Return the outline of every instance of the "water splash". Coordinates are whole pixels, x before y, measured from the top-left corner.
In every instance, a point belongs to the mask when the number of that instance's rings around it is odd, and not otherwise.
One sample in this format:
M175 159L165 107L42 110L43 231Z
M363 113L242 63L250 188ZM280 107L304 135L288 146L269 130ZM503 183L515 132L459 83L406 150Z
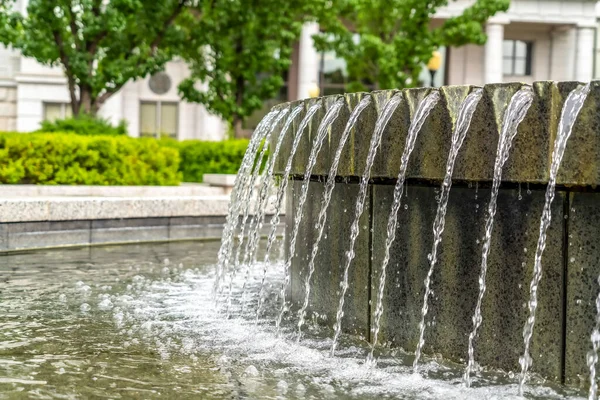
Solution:
M289 175L291 171L293 159L305 129L314 115L321 107L322 104L320 101L309 107L306 114L299 125L294 138L285 169L282 175L276 197L274 214L271 219L271 227L267 241L264 262L264 269L267 270L270 263L270 252L276 236L276 232L280 221L280 212L288 182ZM248 251L251 255L249 263L254 264L254 259L257 246L260 227L255 231L253 246ZM244 289L248 283L244 282ZM258 308L257 310L257 319L258 317ZM264 210L262 212L264 218ZM303 107L301 104L299 107Z
M338 117L342 107L344 105L344 101L341 97L328 111L324 117L318 129L316 138L315 138L304 175L296 212L293 221L294 225L290 237L289 253L284 264L284 282L280 291L281 307L276 323L277 330L278 330L287 308L285 292L290 282L290 269L293 256L294 256L297 238L303 215L304 207L307 198L311 175L324 140L327 136L330 126Z
M596 365L598 361L598 352L600 348L600 292L596 298L596 320L595 325L590 337L592 348L588 353L586 358L586 362L590 372L590 377L589 375L590 383L588 400L597 400L597 392L598 386L596 380ZM600 286L600 275L597 282Z
M228 292L227 299L228 308L231 304L230 300L232 294L233 282L239 266L241 253L246 242L246 252L250 241L250 235L248 235L248 241L245 242L246 230L247 226L252 224L247 224L251 209L253 193L256 187L256 183L260 172L264 157L269 147L270 138L277 124L273 124L273 128L269 130L263 141L263 145L259 155L256 160L249 183L241 199L245 199L243 209L243 215L241 223L241 228L238 237L238 244L230 277L229 291ZM254 202L256 207L254 215L259 214L260 201ZM266 169L262 175L262 180L271 179ZM249 267L246 257L244 257L244 262L247 271ZM229 314L229 307L225 313Z
M413 150L417 136L424 122L440 99L439 92L434 91L423 100L419 105L408 131L403 152L401 157L400 168L394 191L393 201L387 224L387 235L385 247L385 253L381 268L374 323L372 345L369 353L367 357L367 364L374 365L374 360L373 355L375 347L377 343L380 326L380 321L383 311L383 297L385 289L387 264L388 265L390 258L390 250L395 238L397 227L397 218L400 207L403 194L405 178L411 154Z
M361 177L360 185L355 208L355 217L351 227L349 249L346 255L346 261L344 267L344 273L342 281L340 298L336 316L336 322L334 326L335 331L330 353L334 355L341 330L341 325L343 314L343 309L345 297L348 287L349 272L350 266L355 255L354 246L359 233L359 223L364 207L364 203L366 198L371 169L381 140L382 133L394 112L401 102L402 98L401 94L399 92L389 99L377 121L371 140L364 171Z
M317 223L316 228L317 235L314 241L308 266L308 274L305 281L305 288L303 304L299 312L298 329L298 342L301 338L302 330L304 324L311 291L311 280L315 270L315 261L327 218L327 212L335 184L335 179L344 147L349 137L351 132L363 111L371 104L371 97L366 95L357 105L352 112L340 139L335 155L328 174Z
M216 303L220 290L221 282L225 269L228 265L232 250L234 233L239 222L239 211L241 204L241 200L247 189L247 184L249 171L252 167L260 145L268 132L273 129L272 123L276 118L280 118L287 113L287 109L283 111L277 110L273 110L266 115L257 127L254 134L251 139L236 177L231 195L231 200L228 207L228 212L222 236L221 246L218 253L217 269L213 291L214 299Z
M482 321L481 311L482 303L486 288L487 262L491 244L491 240L497 205L497 198L502 177L502 173L503 167L509 156L513 140L517 133L518 127L524 118L533 100L534 96L530 87L524 87L514 94L505 112L497 148L494 170L492 190L489 204L488 205L488 215L485 226L485 237L482 251L481 270L479 278L479 292L473 318L473 329L469 336L468 345L468 364L465 370L463 379L466 386L470 387L471 381L470 376L473 371L475 366L474 353L474 340ZM521 199L520 184L519 185L519 200Z
M431 293L430 285L433 273L437 260L438 247L442 240L442 235L445 225L445 219L450 192L452 184L452 176L457 155L464 141L477 105L482 97L482 90L478 89L468 95L461 105L458 115L456 125L452 135L450 150L446 166L446 173L442 185L436 215L433 226L434 240L432 250L429 256L430 266L424 282L425 290L419 328L419 339L417 345L413 367L416 373L424 342L425 324L425 319L428 312L428 300Z
M258 236L261 229L269 193L273 184L273 180L274 164L280 151L284 139L294 120L303 108L301 105L295 107L287 118L282 129L274 150L269 156L259 191L257 202L257 212L252 219L256 221L250 233L250 239L247 243L251 246L253 242L258 242ZM229 292L226 301L228 315L231 305L231 291L234 276L230 274ZM245 199L239 198L236 202L240 203ZM244 262L246 262L246 255L248 250L245 250ZM237 219L239 220L239 215L236 214ZM232 196L232 202L235 200ZM287 115L288 110L284 115ZM239 171L238 175L242 174ZM239 205L238 210L239 213Z
M519 394L523 395L523 388L527 377L527 373L533 361L530 355L530 344L534 329L537 304L537 294L538 286L542 276L542 257L546 244L546 233L551 221L551 205L555 196L555 187L558 172L567 143L578 115L590 90L590 83L579 87L570 92L563 107L553 150L549 181L545 197L545 203L540 223L539 236L535 256L533 275L530 287L530 298L528 302L529 316L525 324L523 332L524 344L524 352L519 361L521 366L521 373L519 379Z

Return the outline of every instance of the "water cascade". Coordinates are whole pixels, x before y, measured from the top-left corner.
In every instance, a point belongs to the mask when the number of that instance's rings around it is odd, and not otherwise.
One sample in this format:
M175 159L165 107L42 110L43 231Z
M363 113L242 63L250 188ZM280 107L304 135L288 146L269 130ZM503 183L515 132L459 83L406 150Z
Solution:
M401 158L400 169L394 191L392 206L388 220L387 229L387 234L384 259L381 268L378 292L372 343L371 350L366 361L370 364L374 363L373 354L377 341L379 330L380 319L383 311L383 298L385 287L387 265L390 259L390 248L395 239L395 235L397 227L397 216L400 209L407 169L417 136L420 131L423 124L433 108L438 102L440 97L438 92L433 92L421 102L410 125L404 149Z
M269 256L270 256L271 248L275 238L277 229L280 221L280 212L288 182L288 180L292 167L292 163L299 144L305 129L311 121L315 113L321 108L322 104L321 102L317 102L309 107L298 127L297 133L294 138L288 160L278 188L275 203L275 209L274 214L271 220L271 228L268 239L264 262L264 269L267 270L270 263ZM254 254L256 250L256 246L251 250L251 254ZM254 243L258 243L257 239Z
M355 206L354 220L351 227L349 243L349 249L346 254L346 258L343 270L343 279L341 285L341 293L336 315L336 321L334 327L334 336L330 354L334 356L341 329L345 297L348 287L349 275L349 271L354 255L354 246L359 233L359 224L360 218L363 212L365 200L367 195L367 187L375 157L378 149L383 131L402 99L400 95L396 94L387 102L381 115L377 121L375 129L371 138L366 164L360 182L360 187L358 197Z
M590 89L590 84L576 88L568 96L562 110L552 156L549 180L546 191L545 202L540 223L539 236L535 256L533 275L530 285L530 298L528 302L529 317L528 317L523 330L524 346L524 352L519 361L521 366L521 372L519 380L519 394L523 394L523 389L527 376L527 372L533 362L530 352L530 345L535 323L536 311L538 304L538 288L542 275L542 258L546 245L546 234L551 222L551 206L555 196L555 188L558 173L568 140L571 135L577 117L582 108Z
M476 107L482 96L482 89L477 89L464 100L459 112L455 128L452 135L450 152L447 160L445 176L441 188L436 215L433 226L434 241L432 250L428 257L430 265L424 284L425 288L424 292L423 305L421 313L421 320L419 324L419 337L413 367L416 372L423 346L425 342L424 338L425 328L425 320L428 310L428 303L431 292L430 284L438 254L438 247L442 240L442 234L444 230L445 219L452 182L452 176L456 159L461 148L465 137L470 125L471 120ZM386 263L389 258L389 250L386 249ZM388 223L388 236L390 229Z
M504 84L380 91L298 101L276 106L259 125L251 140L235 183L218 258L214 284L216 295L227 289L227 315L249 310L259 324L251 329L272 330L278 341L294 340L294 349L310 345L314 324L307 329L307 319L333 330L321 350L329 360L343 350L367 355L365 372L376 375L382 371L383 361L375 362L374 351L379 344L414 352L415 358L399 356L400 369L431 377L431 364L423 354L439 355L445 360L466 363L460 388L470 394L476 362L488 371L521 369L519 376L504 378L512 391L522 393L529 373L571 386L585 380L590 399L597 396L596 368L600 343L600 297L594 292L595 310L590 289L600 274L600 249L593 240L600 236L600 135L600 83L536 82L531 85ZM370 345L364 352L347 349L342 333L354 334ZM285 254L278 258L275 243L285 218ZM267 238L261 241L265 216L271 215ZM276 270L282 279L271 286L268 276ZM485 383L487 372L478 375L476 387ZM478 210L483 198L488 201L485 213ZM545 251L543 282L541 261ZM289 319L295 328L289 335Z
M289 269L291 265L291 261L295 251L297 237L303 214L304 206L307 197L311 174L316 162L324 140L332 123L338 118L341 109L344 104L343 99L339 99L334 104L327 112L318 128L316 137L313 143L305 173L302 186L297 210L294 219L294 224L290 238L289 253L284 265L284 275L285 279L280 294L281 304L281 308L276 325L279 329L280 324L287 308L285 292L290 281Z
M278 117L283 115L285 111L279 110L272 110L261 121L252 137L239 169L234 185L231 196L226 223L225 225L218 257L218 261L214 292L216 301L224 270L228 265L231 254L233 243L233 236L237 227L239 220L238 216L244 195L248 196L248 186L246 183L248 179L249 171L253 165L255 157L261 143L272 128L271 123Z
M286 134L295 118L302 110L302 106L296 106L291 112L278 136L277 143L272 154L270 154L267 160L257 199L257 210L252 220L252 227L244 254L244 263L248 263L248 254L251 254L253 248L258 241L259 234L266 209L267 202L273 183L274 164ZM234 276L232 270L230 277L229 289L226 301L227 313L230 311L232 299L231 296ZM235 212L236 218L231 218L237 221L239 220L238 212L239 208L239 204ZM248 198L243 200L249 200L254 188L250 188ZM229 233L225 231L223 242L225 242ZM287 115L288 111L285 110L280 113L283 116ZM255 153L252 157L252 162L254 162ZM217 284L220 277L217 273ZM238 202L242 202L241 198Z
M479 292L473 318L473 331L469 334L468 349L468 364L464 376L464 382L468 388L470 385L470 376L473 371L475 365L474 354L474 340L481 322L482 317L481 312L482 303L486 288L485 284L487 272L487 262L490 249L493 226L497 205L497 199L502 178L502 169L509 156L513 140L517 133L517 128L524 118L533 100L533 94L530 87L525 87L514 94L505 112L502 124L502 129L498 141L495 164L491 197L488 206L488 210L485 228L485 236L482 250L481 271L479 279ZM519 184L519 201L522 198Z
M324 230L327 219L327 212L333 191L335 187L335 178L343 150L349 137L351 132L362 113L372 101L370 96L365 96L358 104L350 116L339 142L328 176L315 229L317 233L310 255L308 266L308 272L305 283L304 299L299 313L298 330L298 342L301 338L302 330L305 320L307 307L309 303L311 288L311 280L315 270L315 262L319 248L319 244L323 235Z

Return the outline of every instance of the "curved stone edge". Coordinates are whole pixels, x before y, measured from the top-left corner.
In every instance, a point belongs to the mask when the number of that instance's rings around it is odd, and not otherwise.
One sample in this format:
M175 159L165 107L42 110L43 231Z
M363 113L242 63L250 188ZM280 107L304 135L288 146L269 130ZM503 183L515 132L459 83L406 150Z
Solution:
M370 177L395 179L399 169L400 160L411 119L420 101L433 90L440 91L441 99L425 122L416 142L407 175L408 179L439 181L443 179L450 143L450 138L461 101L476 87L469 85L382 91L338 95L304 100L278 105L278 109L302 104L304 108L287 134L275 165L275 174L281 174L289 157L292 142L300 122L309 106L317 102L323 102L323 106L306 128L293 161L292 174L303 175L318 126L329 107L341 97L346 103L337 121L332 125L312 175L326 175L343 130L351 112L363 96L372 96L373 101L360 118L345 147L337 176L343 177L357 177L362 174L373 129L385 101L399 91L403 99L383 134L380 150ZM534 101L518 130L511 153L503 172L503 181L539 184L547 183L552 151L563 104L570 91L582 83L541 81L532 83ZM477 182L490 182L493 178L493 168L502 117L512 95L525 85L521 82L483 85L484 94L476 110L464 144L459 154L454 173L454 181ZM557 183L564 186L598 187L600 180L600 81L594 81L574 128L566 150ZM277 126L271 140L275 143L281 128Z

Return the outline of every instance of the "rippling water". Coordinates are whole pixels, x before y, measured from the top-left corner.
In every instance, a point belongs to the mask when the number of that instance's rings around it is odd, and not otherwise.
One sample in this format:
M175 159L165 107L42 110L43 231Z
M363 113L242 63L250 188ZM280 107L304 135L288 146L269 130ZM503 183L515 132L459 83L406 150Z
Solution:
M363 366L369 345L355 339L343 338L336 357L329 357L331 330L308 320L305 339L296 343L295 321L285 321L282 336L275 335L276 297L283 278L282 268L272 268L267 280L266 318L255 324L254 310L246 308L244 317L239 315L240 306L235 300L240 298L242 281L235 283L232 318L227 319L213 308L212 291L218 242L190 242L165 244L119 246L47 251L0 257L0 399L41 398L91 398L268 399L303 399L307 398L364 399L517 399L517 380L510 374L489 372L474 378L472 389L465 388L461 381L462 367L436 360L427 359L419 375L411 372L412 355L382 348L377 369ZM527 398L576 398L573 393L549 386L539 385L526 392ZM254 265L245 299L255 304L262 276L262 265Z

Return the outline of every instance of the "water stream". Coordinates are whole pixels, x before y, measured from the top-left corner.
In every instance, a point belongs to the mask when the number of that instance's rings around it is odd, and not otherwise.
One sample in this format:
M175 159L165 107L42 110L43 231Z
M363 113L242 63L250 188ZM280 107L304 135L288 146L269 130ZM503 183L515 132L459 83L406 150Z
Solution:
M248 171L253 166L255 157L258 151L259 147L267 133L273 129L276 124L271 124L275 119L283 116L287 111L272 110L261 121L252 137L237 174L232 192L222 238L221 246L218 253L217 272L213 291L216 302L220 289L221 281L223 277L224 271L228 266L232 251L234 234L239 222L239 210L241 206L241 200L247 190Z
M284 282L280 291L281 308L275 325L279 328L287 308L286 298L285 294L290 282L290 268L295 251L297 238L303 216L304 206L307 198L311 175L324 141L328 134L332 123L337 119L344 104L344 99L340 97L327 112L323 118L319 126L316 137L313 143L304 175L295 215L293 221L293 228L290 237L290 242L288 255L284 265ZM260 305L257 312L260 312ZM287 212L294 212L292 210Z
M277 140L275 148L267 160L265 170L258 194L257 203L257 211L253 218L253 226L249 233L250 238L247 242L247 246L252 246L254 242L258 242L258 236L261 229L269 193L273 184L273 180L274 164L282 145L284 139L294 120L303 108L302 105L297 105L291 112L287 118ZM233 270L230 274L229 289L226 301L226 311L228 315L231 305L231 294L234 276L233 277ZM234 210L235 214L235 220L239 220L239 204L237 210ZM283 117L288 114L289 109L287 109L280 115ZM244 262L247 262L246 257L248 250L246 250L244 256ZM229 258L224 258L226 263L229 261ZM242 199L238 199L238 203L242 203Z
M365 96L357 105L352 112L342 134L331 165L325 187L317 223L315 227L317 234L314 241L308 266L308 273L304 283L305 287L304 300L301 308L299 312L298 327L298 341L301 339L302 329L305 322L306 312L309 302L311 290L311 280L315 270L315 262L327 218L327 212L333 191L335 187L335 179L343 150L351 132L363 111L371 104L371 96Z
M445 225L445 219L450 192L452 184L452 176L457 155L463 143L470 125L471 120L477 106L482 96L482 90L478 89L468 95L461 105L458 115L456 125L453 132L451 142L451 146L446 166L446 173L441 188L441 192L439 197L439 201L433 226L434 240L432 250L428 257L430 264L424 283L425 288L421 315L421 319L419 325L419 339L417 345L413 367L416 373L424 343L425 321L428 311L428 301L431 294L430 286L432 277L437 260L438 249L442 239L442 235Z
M377 302L374 321L372 346L366 361L369 365L374 363L373 355L375 347L377 343L380 326L380 321L383 311L383 296L385 291L386 275L387 266L390 259L390 249L395 239L397 227L397 219L401 204L406 174L410 157L414 147L417 136L420 131L423 124L432 110L438 102L440 98L439 92L434 91L425 98L419 105L409 128L405 142L405 146L401 157L400 168L394 190L393 201L387 224L387 235L385 247L385 253L381 268L377 298Z
M494 167L494 171L492 189L485 228L485 235L482 252L481 269L479 280L479 292L473 318L473 329L469 336L468 345L468 364L465 370L464 381L468 388L471 383L471 374L475 368L474 349L474 340L482 321L481 309L483 299L486 289L487 264L488 259L497 204L497 198L502 177L502 173L503 167L509 156L513 140L517 133L518 126L524 118L533 100L534 95L530 87L525 87L514 94L505 112L497 147L497 152ZM519 186L519 200L521 195Z
M348 289L349 271L352 261L355 255L354 248L356 240L359 234L359 221L364 209L364 205L367 194L369 178L376 154L380 144L382 133L397 107L399 106L402 100L402 95L398 92L388 100L381 114L377 119L375 129L372 135L364 171L361 177L358 195L355 207L355 214L350 233L349 244L349 249L346 254L346 258L341 286L341 291L339 303L336 315L336 321L334 327L334 336L331 348L331 355L334 355L338 340L341 333L341 328L345 295Z
M582 108L590 88L590 83L574 89L568 96L563 107L554 144L549 180L546 191L544 207L540 223L539 236L534 260L533 276L530 285L530 298L528 302L529 315L523 330L524 346L523 356L520 358L521 372L519 379L519 394L522 395L525 382L527 378L527 373L533 362L530 353L530 345L535 323L535 316L537 305L537 296L538 286L542 276L542 257L546 244L546 233L551 221L551 206L555 196L555 189L557 176L567 142L570 136L577 117Z
M289 177L292 167L293 159L304 132L306 128L316 112L323 106L320 101L309 107L304 117L298 126L287 161L284 172L281 177L280 181L280 185L277 192L274 208L274 214L271 219L271 227L267 242L267 246L264 261L264 269L267 270L270 263L270 252L275 239L280 220L280 212L288 182ZM249 249L251 255L249 259L254 263L254 255L257 249L258 239L258 231L255 236L255 241L254 248ZM244 281L243 286L246 287L248 281ZM259 311L257 307L257 317Z

